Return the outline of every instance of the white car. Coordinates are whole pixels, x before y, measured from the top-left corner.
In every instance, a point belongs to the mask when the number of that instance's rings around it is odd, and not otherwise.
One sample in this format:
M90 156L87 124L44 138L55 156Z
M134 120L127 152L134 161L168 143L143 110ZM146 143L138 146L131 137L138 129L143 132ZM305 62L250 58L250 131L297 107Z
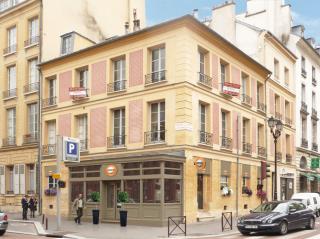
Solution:
M305 204L308 208L312 209L317 217L319 217L320 215L320 197L318 193L295 193L292 197L291 199L294 200L299 201Z
M8 227L8 217L5 213L0 210L0 236L3 236L5 233Z

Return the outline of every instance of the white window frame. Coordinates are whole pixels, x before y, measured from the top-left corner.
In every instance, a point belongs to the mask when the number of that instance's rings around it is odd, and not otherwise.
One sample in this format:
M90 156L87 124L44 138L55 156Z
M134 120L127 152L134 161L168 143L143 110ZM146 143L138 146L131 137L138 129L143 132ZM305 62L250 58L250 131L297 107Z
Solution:
M39 74L37 66L38 62L38 58L33 58L35 59L32 59L28 61L29 77L29 84L34 84L39 82Z
M35 17L29 20L29 39L32 39L39 36L39 21L38 17Z
M17 30L16 26L14 26L7 29L7 37L8 45L6 46L11 47L17 44Z
M119 145L123 145L125 144L124 140L125 132L125 108L120 108L122 109L117 109L113 111L113 130L114 142L113 142L115 146ZM116 113L119 112L119 117L116 117ZM116 125L116 121L118 121L118 127L114 126ZM116 131L119 131L118 135L117 133L116 135ZM117 140L116 137L119 137Z
M16 108L9 108L11 109L7 109L7 137L10 138L15 138L16 136Z
M7 67L8 81L8 90L12 90L16 89L17 86L15 85L17 84L16 79L16 65L12 65L12 66Z
M165 131L165 101L160 101L162 102L151 103L150 106L150 113L151 111L150 119L151 125L150 123L151 129L151 135L156 134L157 136L155 140L157 141L161 141L161 132L162 134L164 130ZM157 118L156 121L152 122L152 114L157 114ZM155 106L156 110L157 111L152 112L153 106ZM164 109L162 112L161 107L163 104ZM163 120L161 120L161 116L163 113ZM156 126L156 130L155 131L153 126ZM161 129L161 128L163 124L163 129ZM165 134L165 132L163 133Z
M28 133L33 136L36 137L38 133L38 105L37 103L33 103L28 105Z

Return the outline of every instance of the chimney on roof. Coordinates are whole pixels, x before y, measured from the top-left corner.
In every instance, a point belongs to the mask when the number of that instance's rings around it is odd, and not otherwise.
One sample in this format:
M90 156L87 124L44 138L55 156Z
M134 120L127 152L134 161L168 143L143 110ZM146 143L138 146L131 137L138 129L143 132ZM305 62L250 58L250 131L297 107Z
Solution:
M198 17L198 9L193 9L193 10L192 14L194 18L198 19L199 15Z
M128 34L129 32L129 22L125 22L125 26L124 24L125 30L125 34Z
M140 30L140 21L141 20L137 19L137 13L136 9L133 9L133 19L134 17L133 24L133 31L137 31Z
M316 47L315 44L315 39L311 37L305 40L314 48Z
M298 26L294 26L291 28L291 32L296 35L302 37L304 37L304 33L305 27L302 25L296 25Z

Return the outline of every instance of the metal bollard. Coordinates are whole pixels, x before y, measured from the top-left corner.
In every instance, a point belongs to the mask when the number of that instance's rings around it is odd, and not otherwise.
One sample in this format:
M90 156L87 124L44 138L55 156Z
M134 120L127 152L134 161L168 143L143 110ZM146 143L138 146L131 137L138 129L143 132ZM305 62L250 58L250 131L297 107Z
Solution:
M48 218L46 218L46 230L48 230Z
M45 215L43 213L42 218L42 225L44 225L45 219Z

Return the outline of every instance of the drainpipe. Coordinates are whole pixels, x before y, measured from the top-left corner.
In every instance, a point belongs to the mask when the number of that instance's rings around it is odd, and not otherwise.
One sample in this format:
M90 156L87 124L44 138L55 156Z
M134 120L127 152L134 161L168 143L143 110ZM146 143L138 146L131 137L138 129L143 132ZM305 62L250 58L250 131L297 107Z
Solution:
M266 156L266 164L268 161L268 136L267 138L268 130L268 116L267 103L267 85L268 81L270 78L272 74L271 72L267 77L265 83L265 93L264 100L266 113L265 122L265 140ZM266 177L266 193L268 199L268 177ZM271 181L272 179L272 174L271 176Z
M42 189L41 191L42 185L42 164L41 166L42 158L42 110L41 112L42 106L41 107L42 100L41 102L42 96L42 73L40 68L38 68L39 72L39 80L38 101L38 123L39 127L38 132L38 164L37 171L36 171L38 176L36 177L40 180L37 180L37 191L39 199L38 202L39 213L41 216L42 212ZM42 45L43 39L42 40L43 32L43 2L44 1L40 0L40 16L39 23L40 21L39 28L39 64L42 60L42 49L43 43Z
M235 174L237 174L236 178L237 176L236 191L236 217L238 217L239 209L239 167L240 165L239 160L240 162L239 157L239 118L240 118L238 113L237 118L237 140L236 138L237 146L237 173Z

